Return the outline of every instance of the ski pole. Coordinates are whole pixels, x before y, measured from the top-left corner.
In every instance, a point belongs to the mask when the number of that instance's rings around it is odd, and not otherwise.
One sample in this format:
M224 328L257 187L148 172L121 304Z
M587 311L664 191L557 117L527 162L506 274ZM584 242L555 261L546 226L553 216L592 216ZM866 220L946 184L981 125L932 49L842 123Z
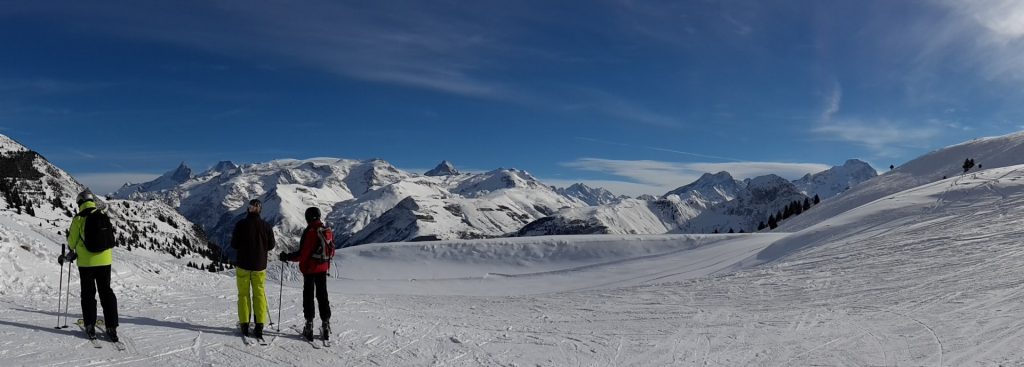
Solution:
M286 262L282 261L281 266L281 270L279 276L280 280L279 293L279 316L278 320L280 322L281 318L281 313L283 293L283 275ZM279 322L277 325L277 332L280 332L280 324Z
M265 291L263 295L264 299L264 303L268 306L266 311L269 323L269 326L273 326L275 325L273 319L271 315L271 311L269 309L269 301L268 301L266 296L266 292Z
M64 325L60 327L63 329L68 328L67 322L68 314L68 309L70 301L70 286L72 275L72 263L69 261L68 268L67 286L65 287L67 296L65 302L64 321Z
M64 265L62 262L59 267L61 267L60 272L59 286L58 297L58 306L56 311L57 319L57 323L54 329L60 329L61 304L64 292L63 287L64 281L63 279ZM66 254L64 245L62 245L62 258Z

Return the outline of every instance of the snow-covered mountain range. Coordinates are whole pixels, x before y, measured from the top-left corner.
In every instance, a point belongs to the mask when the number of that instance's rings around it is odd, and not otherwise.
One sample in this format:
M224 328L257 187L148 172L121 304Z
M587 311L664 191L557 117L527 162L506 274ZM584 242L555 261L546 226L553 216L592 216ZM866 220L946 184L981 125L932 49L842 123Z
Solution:
M759 224L767 223L769 217L793 202L802 202L816 195L822 200L831 198L878 174L867 164L858 160L848 160L845 164L814 174L809 174L793 182L774 175L770 175L739 181L727 172L707 173L694 182L671 191L659 198L634 199L591 207L567 209L529 224L517 233L522 236L607 233L614 234L706 233L736 231L750 232L758 230Z
M75 198L85 187L66 172L50 163L41 155L5 136L0 134L0 190L3 194L0 198L0 215L9 216L9 220L42 228L57 241L63 243L72 218L77 211ZM160 202L150 201L102 200L100 204L106 206L116 229L115 236L119 246L125 250L142 249L171 255L177 258L218 258L217 249L210 246L204 231L170 207ZM174 177L166 176L153 182L163 184Z
M218 243L227 243L231 228L244 213L244 205L251 197L263 200L264 217L274 224L279 241L287 247L293 247L304 225L303 211L310 206L320 207L328 224L336 230L338 244L344 246L375 242L496 237L513 233L529 222L568 208L584 207L588 204L579 199L563 195L522 170L500 169L478 174L461 174L446 160L426 176L402 171L381 160L365 161L325 158L302 160L285 160L239 165L223 162L204 172L180 180L189 169L181 166L150 183L126 185L112 195L117 198L139 200L160 200L176 208L184 215L205 228ZM181 181L172 188L150 190L170 181Z
M126 185L112 195L118 199L161 200L204 228L216 243L228 243L231 227L242 217L245 201L259 197L264 203L264 217L274 224L279 241L287 247L294 247L304 225L303 212L309 205L321 208L328 224L336 230L339 245L347 246L378 242L464 239L510 236L593 233L654 234L683 231L692 232L724 231L730 227L751 231L785 200L800 200L804 198L792 183L770 180L788 187L761 191L786 193L780 196L762 197L726 172L709 174L660 198L631 199L617 196L607 190L578 184L565 188L548 187L525 171L514 169L499 169L484 173L461 173L448 160L422 175L403 171L382 160L363 161L328 158L303 159L239 165L224 161L197 175L184 164L150 182ZM800 180L802 191L831 195L838 191L834 186L856 184L865 173L875 171L861 161L850 161L845 165ZM688 223L704 212L730 201L730 206L718 208L695 223Z

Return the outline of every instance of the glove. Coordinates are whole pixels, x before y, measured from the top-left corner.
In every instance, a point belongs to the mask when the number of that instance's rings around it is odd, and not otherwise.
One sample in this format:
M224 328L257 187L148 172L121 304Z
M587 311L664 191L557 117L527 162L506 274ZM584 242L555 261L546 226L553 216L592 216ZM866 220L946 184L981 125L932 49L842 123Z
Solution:
M74 262L77 258L77 253L74 251L70 251L65 258L68 262Z
M289 256L287 253L283 252L281 252L279 256L280 261L285 262L289 260Z
M64 254L62 254L58 256L58 263L62 266L63 266L66 259L66 255Z

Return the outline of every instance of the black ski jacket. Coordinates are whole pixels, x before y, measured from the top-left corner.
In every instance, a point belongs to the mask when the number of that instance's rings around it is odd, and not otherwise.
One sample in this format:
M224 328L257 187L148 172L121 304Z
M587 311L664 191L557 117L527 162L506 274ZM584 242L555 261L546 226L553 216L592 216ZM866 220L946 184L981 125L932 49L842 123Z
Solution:
M247 217L237 223L233 231L231 242L231 247L236 250L236 266L243 269L253 271L264 271L267 267L267 253L276 247L276 245L272 227L257 214L249 213Z

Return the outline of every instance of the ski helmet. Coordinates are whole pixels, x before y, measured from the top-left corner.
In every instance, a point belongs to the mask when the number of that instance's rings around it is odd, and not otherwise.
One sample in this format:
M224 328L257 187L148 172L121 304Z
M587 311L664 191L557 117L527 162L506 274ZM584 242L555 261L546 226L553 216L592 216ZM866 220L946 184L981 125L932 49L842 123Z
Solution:
M319 209L315 207L309 207L305 212L305 218L307 222L307 223L311 223L315 221L320 220L321 216L321 213Z
M95 197L93 193L92 194L90 190L85 190L78 194L76 201L77 205L81 205L86 202L91 202L89 201L95 202Z
M260 200L258 199L253 199L249 201L249 203L248 212L253 213L260 213L262 208L262 204Z

